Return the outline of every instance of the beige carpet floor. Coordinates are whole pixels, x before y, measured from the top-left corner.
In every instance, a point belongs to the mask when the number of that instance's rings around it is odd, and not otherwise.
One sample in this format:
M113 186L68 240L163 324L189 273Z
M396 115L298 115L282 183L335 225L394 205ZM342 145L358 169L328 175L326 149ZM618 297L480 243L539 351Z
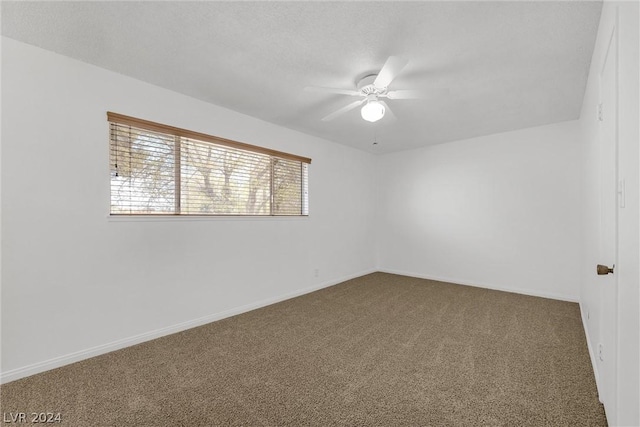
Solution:
M1 386L2 412L61 412L63 426L213 426L217 425L362 426L592 426L607 425L603 410L598 400L578 304L381 273L375 273L274 305L13 382Z

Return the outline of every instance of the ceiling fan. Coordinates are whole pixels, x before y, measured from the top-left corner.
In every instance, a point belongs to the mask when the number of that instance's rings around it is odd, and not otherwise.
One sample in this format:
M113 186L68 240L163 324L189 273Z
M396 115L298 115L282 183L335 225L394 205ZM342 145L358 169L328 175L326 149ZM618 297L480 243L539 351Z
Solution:
M378 74L372 74L364 77L357 82L357 90L321 87L309 86L311 87L305 87L304 91L329 93L360 97L362 98L353 102L322 118L322 121L329 121L340 115L364 104L361 110L361 115L364 120L371 122L375 122L381 119L386 115L395 121L395 116L385 101L380 98L385 98L393 100L400 99L421 99L425 97L426 93L416 90L388 90L389 85L404 68L408 64L408 60L395 56L390 56Z

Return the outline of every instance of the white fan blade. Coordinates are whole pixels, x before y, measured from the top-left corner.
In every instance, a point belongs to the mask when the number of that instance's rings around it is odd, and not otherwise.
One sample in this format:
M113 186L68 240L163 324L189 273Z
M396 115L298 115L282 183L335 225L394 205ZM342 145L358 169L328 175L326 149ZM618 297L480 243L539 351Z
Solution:
M374 81L374 86L378 88L386 88L402 70L407 64L409 61L395 56L392 56L388 58L383 67Z
M366 97L364 99L356 101L347 105L332 113L323 118L322 121L329 121L340 115L357 107L362 104L366 101Z
M385 94L388 99L424 99L449 94L449 89L445 88L440 89L422 90L402 90L390 91Z
M334 88L320 87L311 86L303 88L306 92L316 92L327 93L347 95L354 96L361 96L360 92L353 90Z
M393 122L397 121L397 118L389 107L387 103L383 101L379 101L385 108L385 114L383 118L386 117L388 117L389 121Z

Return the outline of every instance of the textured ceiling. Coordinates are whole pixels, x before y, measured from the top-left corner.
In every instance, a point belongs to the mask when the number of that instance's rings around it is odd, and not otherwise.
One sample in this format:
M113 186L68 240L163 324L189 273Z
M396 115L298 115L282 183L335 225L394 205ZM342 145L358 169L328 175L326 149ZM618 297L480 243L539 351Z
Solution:
M579 115L602 4L598 2L251 2L2 2L2 35L47 49L289 128L369 151L381 153L574 119ZM451 92L423 100L387 100L398 120L392 123L387 117L374 124L362 121L357 108L330 122L320 121L324 116L354 100L347 96L305 92L302 88L312 85L354 89L357 78L379 71L389 55L401 56L411 61L389 89L412 89L449 88ZM371 145L375 137L380 144Z

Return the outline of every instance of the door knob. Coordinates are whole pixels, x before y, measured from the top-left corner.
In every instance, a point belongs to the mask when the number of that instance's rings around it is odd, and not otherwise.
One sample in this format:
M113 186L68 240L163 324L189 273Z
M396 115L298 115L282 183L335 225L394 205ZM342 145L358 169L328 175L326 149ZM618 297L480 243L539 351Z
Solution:
M601 265L597 265L597 274L600 275L614 274L615 263L612 268L607 267L609 266Z

